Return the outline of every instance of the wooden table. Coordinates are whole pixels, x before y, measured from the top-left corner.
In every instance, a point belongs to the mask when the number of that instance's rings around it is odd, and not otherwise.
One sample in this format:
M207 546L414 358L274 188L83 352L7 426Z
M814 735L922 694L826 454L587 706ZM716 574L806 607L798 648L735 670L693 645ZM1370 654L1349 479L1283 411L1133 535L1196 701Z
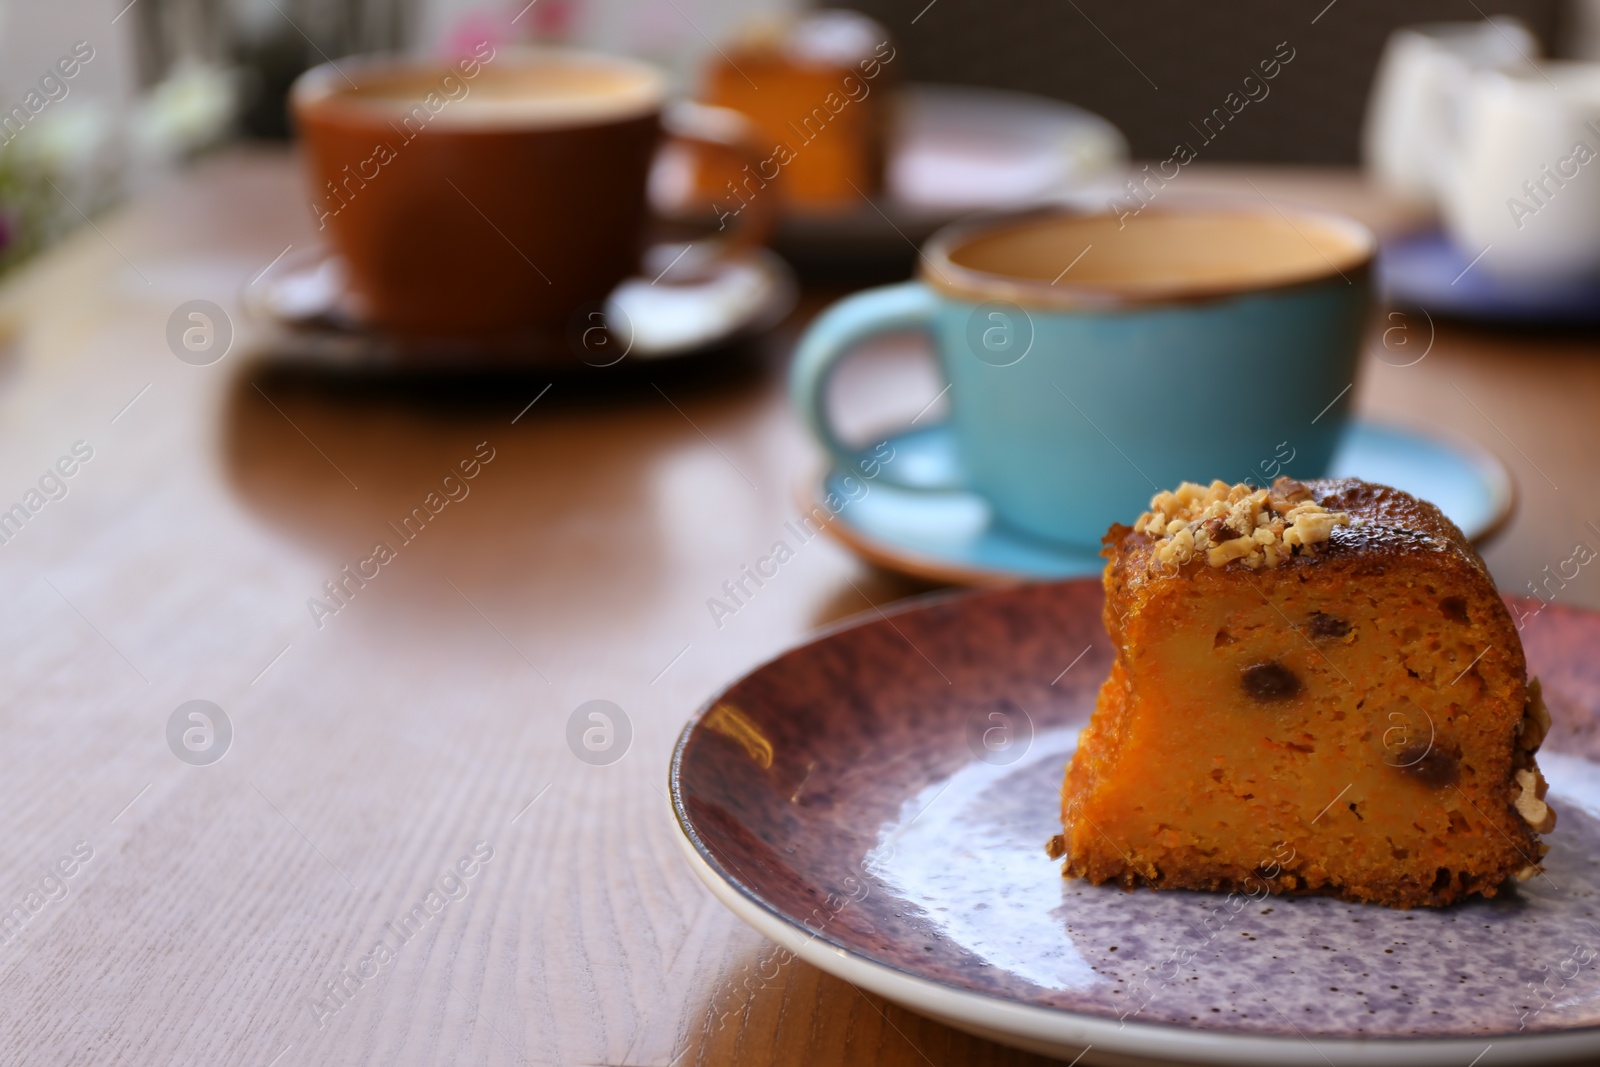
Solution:
M679 856L663 790L669 748L689 714L719 687L824 623L918 589L819 540L719 630L704 603L795 514L794 488L819 458L787 408L781 371L799 325L829 295L813 293L759 357L741 364L558 378L534 374L452 383L371 380L294 365L261 348L239 310L240 291L286 247L315 240L291 160L241 151L214 160L72 238L0 294L8 338L0 387L0 509L18 501L79 440L94 453L0 550L7 675L0 777L0 908L22 910L0 933L0 1050L31 1063L274 1065L327 1064L1014 1064L1031 1058L963 1035L793 963L720 1029L709 1014L735 975L774 952L701 889ZM1364 411L1472 439L1507 459L1520 484L1520 510L1487 556L1504 588L1519 590L1583 541L1600 547L1594 464L1600 445L1600 354L1587 338L1501 334L1441 325L1425 360L1399 368L1376 332L1357 404ZM914 344L888 344L848 373L883 386L846 414L857 425L909 417L938 390ZM221 363L192 367L168 350L167 320L179 303L203 297L228 308L240 337ZM1396 216L1348 174L1250 170L1265 193L1339 204L1386 225ZM215 702L235 733L225 759L205 767L180 762L166 740L173 711L194 698ZM632 744L618 763L590 766L568 748L568 717L591 698L616 702L631 724ZM306 603L385 540L397 549L336 612L315 618ZM464 459L493 455L408 544L392 532ZM1600 576L1588 569L1558 594L1567 603L1600 604ZM1196 168L1194 181L1237 186L1240 173Z

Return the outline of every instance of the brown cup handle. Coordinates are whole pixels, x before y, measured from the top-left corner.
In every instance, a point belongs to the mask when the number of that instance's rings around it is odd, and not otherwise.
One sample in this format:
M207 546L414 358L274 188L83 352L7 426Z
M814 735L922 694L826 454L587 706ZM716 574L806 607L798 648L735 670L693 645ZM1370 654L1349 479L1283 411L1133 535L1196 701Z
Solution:
M745 116L731 109L683 101L668 104L662 115L663 130L668 136L704 151L730 159L739 167L757 171L763 159L754 126ZM738 212L730 235L721 247L717 259L729 259L765 245L770 238L776 222L777 191L764 189L750 198Z

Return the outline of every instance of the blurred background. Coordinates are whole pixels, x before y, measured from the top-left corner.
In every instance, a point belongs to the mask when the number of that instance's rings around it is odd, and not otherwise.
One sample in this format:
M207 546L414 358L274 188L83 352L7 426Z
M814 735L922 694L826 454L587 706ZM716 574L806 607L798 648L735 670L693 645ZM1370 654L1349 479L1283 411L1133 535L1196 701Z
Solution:
M815 385L852 456L824 455L789 386L802 342L837 301L912 271L920 242L974 210L1059 200L1142 210L1130 177L1163 171L1178 198L1211 194L1340 211L1382 242L1366 334L1321 359L1311 330L1218 336L1211 349L1237 365L1240 338L1281 349L1281 363L1249 375L1215 374L1189 336L1162 352L1191 375L1110 374L1104 404L1037 389L1039 426L1074 425L1132 499L1097 521L1130 519L1156 489L1125 443L1191 461L1201 441L1238 440L1245 456L1194 476L1270 479L1318 464L1306 438L1349 428L1331 471L1391 484L1438 503L1480 545L1501 589L1526 600L1531 655L1562 663L1565 677L1592 679L1568 609L1600 608L1600 0L0 0L0 635L14 663L0 799L13 812L0 867L32 880L81 819L109 885L21 948L0 1047L30 1047L29 1063L85 1062L92 1018L124 1063L1023 1063L806 967L789 967L738 1025L698 1026L733 1007L727 991L772 955L715 912L665 837L675 833L662 788L669 751L692 709L819 628L942 585L1000 583L1101 573L1097 550L1012 531L959 482L959 443L947 429L964 387L934 357L1018 363L1033 345L988 303L930 347L928 337L887 333ZM551 289L616 217L613 200L575 210L578 193L621 169L576 151L539 167L458 165L483 180L403 197L407 166L349 202L361 207L323 232L317 216L349 205L327 200L313 110L297 132L284 101L297 76L356 52L424 55L434 70L487 42L636 55L661 68L676 96L741 112L673 107L804 146L762 185L668 149L648 174L658 207L636 272L599 301L560 309L561 329L507 353L476 334L480 279ZM337 1032L306 1007L483 830L505 853L383 989L361 994ZM456 315L458 322L393 337L360 298L351 249L417 287L399 310ZM185 733L164 732L203 697L237 718L237 749L213 770L197 770ZM1233 394L1238 380L1291 382L1301 366L1340 375L1259 417ZM771 242L719 260L717 213L773 210ZM1568 752L1599 753L1600 685L1546 692L1585 732ZM67 498L44 497L79 439L98 457ZM499 458L439 523L445 474ZM602 700L626 729L601 760L584 718ZM1156 402L1217 422L1196 434L1150 413ZM1476 85L1503 105L1494 121L1465 121ZM987 631L968 634L999 667L1018 646ZM785 795L834 820L833 792ZM529 195L528 174L563 178L560 195ZM372 577L375 539L407 546ZM701 1053L682 1058L678 1035L703 1029ZM629 189L641 218L649 155ZM419 252L419 232L466 254Z
M283 139L290 136L283 99L294 76L325 58L369 51L441 52L468 38L514 42L563 42L646 57L669 69L681 93L696 94L716 45L757 21L784 17L805 6L795 0L349 0L63 0L45 4L13 1L0 8L0 99L16 104L35 86L37 59L71 41L88 41L95 56L34 121L35 131L0 150L0 266L12 266L93 213L186 159L228 139ZM972 0L858 0L848 6L896 27L897 73L903 80L1005 88L1068 101L1105 117L1127 137L1133 158L1163 159L1192 129L1191 124L1281 42L1303 37L1326 0L1296 3L1241 0L1224 8L1161 0L1135 5L1019 0L999 6ZM1206 160L1347 165L1359 161L1364 107L1385 40L1401 24L1507 14L1522 21L1550 56L1600 56L1600 4L1592 0L1501 0L1483 5L1427 0L1397 5L1370 0L1336 0L1338 18L1316 17L1317 48L1306 50L1295 75L1273 85L1274 103L1206 147ZM76 208L41 194L47 179L60 185Z

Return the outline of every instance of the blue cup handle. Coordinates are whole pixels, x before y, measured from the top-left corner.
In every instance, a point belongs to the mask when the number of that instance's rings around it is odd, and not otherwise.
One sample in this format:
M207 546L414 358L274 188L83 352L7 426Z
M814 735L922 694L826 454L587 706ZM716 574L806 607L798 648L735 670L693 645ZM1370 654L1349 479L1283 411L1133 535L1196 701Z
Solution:
M862 455L841 440L832 424L827 410L826 387L835 368L863 342L883 333L901 330L921 330L931 336L939 300L924 283L913 281L871 289L854 294L830 306L812 323L798 345L790 372L790 393L802 419L839 467L855 472ZM925 469L915 473L898 469L890 462L878 468L877 480L899 488L938 491L962 490L965 486L954 468L936 474Z

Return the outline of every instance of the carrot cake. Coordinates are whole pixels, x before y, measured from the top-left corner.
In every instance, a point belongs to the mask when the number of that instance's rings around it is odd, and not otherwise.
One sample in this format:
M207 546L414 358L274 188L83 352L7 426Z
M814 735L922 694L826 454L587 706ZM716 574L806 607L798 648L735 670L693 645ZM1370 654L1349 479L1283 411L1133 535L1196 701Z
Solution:
M1064 833L1049 844L1068 876L1132 886L1325 894L1401 908L1447 904L1473 894L1494 895L1507 878L1532 878L1547 848L1538 838L1556 824L1534 756L1550 724L1535 681L1529 683L1518 633L1481 559L1462 534L1436 507L1392 488L1351 479L1298 482L1281 477L1270 489L1216 482L1159 493L1134 526L1114 525L1105 537L1104 618L1116 658L1067 772L1062 794Z

